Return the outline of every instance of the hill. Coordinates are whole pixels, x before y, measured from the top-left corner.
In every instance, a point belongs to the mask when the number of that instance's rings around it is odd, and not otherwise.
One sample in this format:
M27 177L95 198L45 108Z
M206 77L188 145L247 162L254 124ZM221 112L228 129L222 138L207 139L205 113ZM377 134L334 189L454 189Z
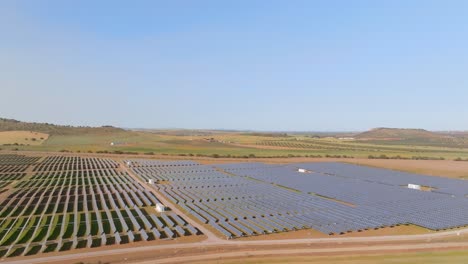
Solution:
M422 139L428 139L426 140L434 139L451 138L451 136L440 134L422 129L411 129L389 128L377 128L361 133L355 136L355 138L360 139L365 139L394 140Z
M464 148L468 147L468 142L467 138L460 135L456 136L452 134L436 132L420 129L383 128L376 128L371 130L355 135L356 140L367 141L372 143L383 144L408 145L432 146L451 147Z
M110 126L94 127L89 127L85 126L81 127L56 125L47 123L25 122L20 121L11 119L0 118L0 131L31 131L43 133L51 135L72 135L95 134L104 134L120 132L126 131L123 129Z

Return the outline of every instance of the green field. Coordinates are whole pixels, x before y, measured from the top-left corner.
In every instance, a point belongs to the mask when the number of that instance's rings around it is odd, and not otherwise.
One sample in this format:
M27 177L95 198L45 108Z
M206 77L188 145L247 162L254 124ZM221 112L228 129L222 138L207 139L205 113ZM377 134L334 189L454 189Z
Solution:
M313 156L329 157L342 156L361 158L386 156L392 158L412 158L417 157L435 159L441 157L445 159L468 158L468 149L462 148L442 146L402 145L398 142L392 145L391 141L374 142L355 140L340 140L332 137L318 138L301 135L266 136L246 133L226 132L212 132L206 135L175 134L164 132L157 133L129 131L117 131L106 133L90 133L75 135L51 135L43 144L35 146L0 146L0 148L10 150L15 149L22 150L45 151L98 152L132 152L141 154L148 153L174 155L203 155L210 156L214 155L225 156L245 157L249 156L264 157Z
M419 129L405 129L379 128L360 133L274 133L204 130L154 130L132 131L109 126L95 127L81 127L65 126L42 123L32 123L0 118L0 130L4 139L3 144L0 143L0 149L11 150L117 153L138 154L157 154L191 156L232 157L289 157L293 156L308 157L366 158L370 157L400 159L460 159L468 160L468 134L463 132L449 134L433 132ZM42 133L39 141L34 139L34 145L28 138L31 133L35 134Z

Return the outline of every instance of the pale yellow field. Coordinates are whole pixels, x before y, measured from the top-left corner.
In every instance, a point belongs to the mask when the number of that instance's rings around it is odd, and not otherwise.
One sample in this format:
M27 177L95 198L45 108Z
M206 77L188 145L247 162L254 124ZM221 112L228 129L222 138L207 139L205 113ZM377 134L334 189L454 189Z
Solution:
M3 131L5 132L0 132L0 145L9 144L13 144L17 143L19 145L23 144L24 145L36 145L34 146L40 145L46 140L47 140L49 136L48 134L30 131Z

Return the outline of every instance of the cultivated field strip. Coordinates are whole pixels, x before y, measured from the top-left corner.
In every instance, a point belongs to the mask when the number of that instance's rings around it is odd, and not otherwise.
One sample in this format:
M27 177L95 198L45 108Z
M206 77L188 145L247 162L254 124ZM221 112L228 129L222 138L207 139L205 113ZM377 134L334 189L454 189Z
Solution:
M468 202L458 185L466 186L466 182L442 178L400 173L392 171L361 167L336 163L319 163L284 165L270 165L259 163L225 164L214 167L187 162L131 161L126 162L134 172L146 181L152 180L161 193L201 222L211 226L226 238L231 238L294 230L311 228L327 234L336 234L395 226L403 224L413 224L435 230L454 228L468 225ZM426 192L404 188L408 183L431 184L443 191ZM321 172L311 173L299 173L298 168L314 169Z
M8 257L95 247L185 236L201 234L198 230L189 225L177 215L171 212L156 213L154 207L159 201L153 193L148 191L136 181L118 168L118 163L108 159L72 157L58 157L48 157L34 166L34 173L17 179L11 193L6 198L1 200L0 209L0 256ZM15 177L13 172L4 177Z

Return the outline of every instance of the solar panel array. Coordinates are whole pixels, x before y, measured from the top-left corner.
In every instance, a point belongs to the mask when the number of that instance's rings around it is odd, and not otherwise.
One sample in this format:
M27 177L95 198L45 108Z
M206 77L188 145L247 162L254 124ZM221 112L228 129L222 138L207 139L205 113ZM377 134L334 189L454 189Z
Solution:
M304 193L314 194L353 204L355 206L348 209L352 215L351 220L360 216L370 219L385 219L385 221L376 221L383 226L409 223L436 230L452 228L468 225L468 200L464 197L468 191L468 181L461 180L419 175L394 171L340 163L304 163L283 166L267 165L259 165L255 168L245 169L246 165L239 164L235 167L219 166L236 175L250 177L258 180L288 187ZM434 191L428 192L405 188L409 183L432 187ZM368 211L364 214L354 215L356 208ZM298 172L299 167L308 170L313 173L302 173Z
M148 191L138 182L125 172L119 169L119 164L109 159L51 156L36 164L32 169L33 173L0 173L0 188L3 181L8 181L9 191L3 194L0 204L0 257L10 257L101 246L201 234L198 230L188 224L177 215L171 212L158 214L153 207L160 202L153 192Z
M148 161L132 167L133 171L146 180L152 179L161 184L155 184L159 191L203 223L210 225L228 238L308 228L312 228L327 234L336 234L406 224L413 224L436 230L458 227L468 225L468 201L465 197L466 181L411 174L339 163L307 163L287 165L271 165L259 163L222 164L215 167L188 162L181 164L177 162L156 162ZM409 183L419 184L436 188L431 192L420 191L404 188ZM313 171L312 173L298 173L298 167Z

